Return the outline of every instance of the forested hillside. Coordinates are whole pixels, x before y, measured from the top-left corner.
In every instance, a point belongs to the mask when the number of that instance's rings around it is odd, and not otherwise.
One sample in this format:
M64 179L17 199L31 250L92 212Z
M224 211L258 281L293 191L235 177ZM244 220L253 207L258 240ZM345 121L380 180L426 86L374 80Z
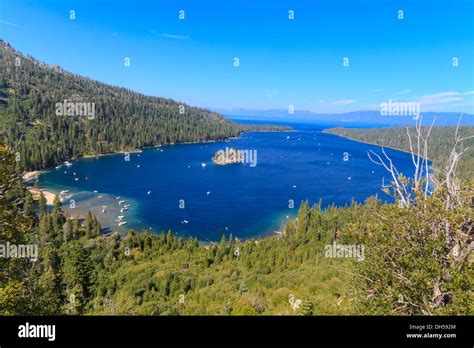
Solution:
M348 128L339 127L327 129L324 132L341 136L354 140L398 149L405 151L410 151L408 135L406 127L374 128L365 129L359 128ZM456 128L455 126L448 126L436 127L432 128L428 143L428 158L433 161L433 165L436 169L441 170L443 165L447 162L453 148ZM460 178L465 179L470 179L474 178L474 138L465 140L457 150L459 152L466 148L472 147L462 155L461 160L457 168ZM468 126L459 126L459 134L463 137L474 135L474 127ZM415 127L409 127L410 134L414 139L415 131ZM422 132L426 134L429 127L422 127ZM413 145L415 153L417 146L416 141Z
M474 313L472 253L474 214L469 204L474 191L472 184L463 186L462 202L451 209L445 206L446 195L442 188L428 197L418 196L417 205L404 207L370 198L364 203L341 208L331 207L323 211L319 205L310 207L307 202L302 203L297 219L288 222L284 234L257 240L238 241L230 236L215 244L202 244L192 238L185 240L176 237L169 231L160 235L130 232L125 238L117 234L99 236L100 226L90 214L83 220L64 215L57 201L52 211L46 210L44 197L36 204L23 186L20 174L15 171L15 154L6 147L0 146L0 243L28 244L33 243L39 246L39 257L37 261L20 258L0 258L0 315L30 314L177 315L269 315L376 314L391 315L436 314L465 315ZM363 251L355 257L337 253L327 254L333 246L363 246Z
M0 40L0 139L15 147L20 154L19 168L26 170L40 169L53 166L63 161L80 156L135 149L162 144L216 140L236 136L247 130L282 130L288 127L256 126L247 126L235 124L224 117L208 110L190 106L169 99L146 96L129 90L108 85L64 71L60 67L47 65L16 51L5 42ZM63 104L65 100L76 103L85 103L94 104L94 115L58 115L57 103Z

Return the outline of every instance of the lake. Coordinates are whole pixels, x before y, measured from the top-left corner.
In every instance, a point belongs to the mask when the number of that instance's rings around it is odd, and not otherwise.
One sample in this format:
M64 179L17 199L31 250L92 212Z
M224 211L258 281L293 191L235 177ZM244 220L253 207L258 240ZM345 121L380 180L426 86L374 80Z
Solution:
M63 190L69 190L63 196L73 195L64 200L64 207L74 213L90 210L97 216L104 226L124 234L128 229L147 230L157 233L170 229L175 233L185 237L192 235L203 241L218 241L223 234L231 234L241 239L264 236L279 230L285 225L285 217L296 215L300 202L307 199L313 204L322 200L324 206L334 203L339 206L349 205L353 199L361 203L369 196L378 194L380 198L390 200L381 191L382 177L388 182L389 175L383 168L372 163L366 154L370 148L380 152L380 147L360 143L321 132L328 125L292 124L294 131L274 133L244 133L237 139L208 143L171 145L146 149L140 153L131 153L128 159L123 153L75 160L70 167L64 165L40 176L39 182L44 188L57 193ZM254 163L216 165L210 160L216 152L227 148L252 151L256 156ZM413 172L410 154L386 149L399 171L408 174ZM119 212L125 204L130 205L127 211ZM71 199L76 206L70 210ZM127 221L124 225L118 226L119 221Z

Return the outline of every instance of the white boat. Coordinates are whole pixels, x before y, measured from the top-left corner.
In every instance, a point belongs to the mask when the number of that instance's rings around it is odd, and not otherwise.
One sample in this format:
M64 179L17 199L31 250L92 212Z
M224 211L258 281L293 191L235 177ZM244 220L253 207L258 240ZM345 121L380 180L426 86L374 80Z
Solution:
M207 193L205 194L210 195L211 193L211 191L207 191Z
M117 195L116 200L118 200L122 197L118 196Z
M69 190L64 190L60 191L60 194L65 194L69 192Z
M68 166L72 166L72 163L68 161L66 161L65 160L64 165Z
M78 181L79 179L80 178L75 178L75 181Z
M98 193L98 191L96 190L92 191L95 193Z
M148 191L147 193L148 195L151 194L151 191Z
M126 200L122 200L118 202L119 205L123 204L125 201Z
M124 208L120 209L120 212L122 213L128 210L128 208Z
M126 221L122 221L118 223L118 226L121 226L127 224L127 222Z
M206 167L207 166L206 163L203 162L201 165L202 167Z
M60 169L61 167L61 165L59 165L54 168L56 169Z
M107 211L106 208L102 208L102 213L105 213Z
M125 216L122 215L118 216L118 220L119 218L120 220L124 218L124 217Z
M187 224L190 222L188 220L184 220L180 222L183 224Z

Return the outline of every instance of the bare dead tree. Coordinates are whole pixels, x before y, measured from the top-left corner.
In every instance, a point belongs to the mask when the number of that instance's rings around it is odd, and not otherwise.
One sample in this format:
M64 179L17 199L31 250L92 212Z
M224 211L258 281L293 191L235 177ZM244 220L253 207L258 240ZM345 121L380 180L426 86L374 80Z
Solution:
M383 146L381 148L383 157L378 154L373 150L369 150L368 155L370 160L375 164L383 166L390 174L393 182L389 185L382 184L383 189L386 191L393 189L397 200L401 206L411 206L414 202L415 193L422 188L426 198L431 193L429 189L431 176L429 169L428 150L428 142L436 117L433 120L425 136L422 130L422 115L416 119L415 126L416 149L414 149L409 127L407 125L406 130L408 138L411 157L415 170L413 178L407 178L400 174L390 157L387 155Z
M444 168L435 174L430 173L428 156L430 156L428 142L435 121L435 117L428 130L424 132L421 126L422 118L417 119L415 125L415 135L413 140L409 127L406 128L412 161L414 166L414 174L412 178L407 178L400 174L382 146L382 156L371 149L368 153L369 159L376 164L382 166L390 173L392 180L391 185L381 184L386 192L391 189L394 196L402 206L411 207L415 203L414 199L421 196L425 203L427 198L434 192L439 190L443 196L444 211L449 212L463 205L462 188L461 182L458 178L456 172L461 156L471 147L464 147L463 142L474 137L474 135L462 136L459 131L462 114L461 114L455 130L454 141L449 157L446 162ZM455 227L451 225L449 218L441 216L439 223L425 226L431 233L426 236L443 236L448 253L442 258L443 268L443 274L433 280L433 286L430 300L423 304L422 312L429 315L432 310L444 305L451 295L444 285L450 278L453 270L463 268L463 261L467 259L474 249L474 238L473 234L474 224L471 219L467 218L462 222L461 226ZM416 233L420 231L412 231Z
M380 155L373 150L369 150L368 155L369 159L375 164L383 166L390 174L393 182L389 185L381 184L384 190L392 189L398 202L404 206L409 206L413 204L415 193L421 190L425 198L438 188L445 187L449 194L446 204L446 209L450 209L461 203L461 195L460 182L456 174L457 167L462 155L471 148L469 147L464 147L463 142L474 137L474 135L462 137L459 131L459 128L462 117L462 113L456 127L454 142L451 152L444 169L434 176L430 171L429 162L429 140L436 118L434 118L428 130L424 132L422 126L422 116L416 119L414 140L408 126L406 128L410 152L414 168L414 173L412 178L407 178L400 174L390 157L387 155L383 146L381 147L382 155Z
M433 177L433 181L436 187L445 187L447 191L446 208L448 210L453 208L458 205L462 204L461 195L461 183L456 174L458 165L462 155L471 148L469 147L464 148L463 142L474 137L473 135L462 137L459 132L459 128L462 117L462 113L456 127L454 139L454 143L444 169L438 177Z

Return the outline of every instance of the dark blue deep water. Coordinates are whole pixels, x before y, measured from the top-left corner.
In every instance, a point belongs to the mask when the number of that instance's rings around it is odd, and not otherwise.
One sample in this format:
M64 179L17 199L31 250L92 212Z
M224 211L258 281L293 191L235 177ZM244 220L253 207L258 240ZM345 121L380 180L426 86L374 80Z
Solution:
M321 133L322 125L293 125L296 131L280 133L246 133L237 139L212 143L175 145L146 149L141 153L130 154L130 161L125 161L122 154L75 160L72 166L52 170L40 177L40 184L51 191L70 190L71 196L63 203L67 209L70 199L75 199L76 206L72 213L81 212L90 208L102 221L103 225L123 233L130 228L159 232L170 229L174 232L184 236L193 235L203 241L218 240L222 234L232 234L241 239L266 235L280 229L287 215L294 216L301 201L308 199L312 204L322 200L323 205L334 204L341 206L351 203L353 199L361 203L369 196L378 194L381 199L390 199L381 192L382 177L389 178L383 168L370 162L367 155L369 148L381 152L379 147L351 141L337 136ZM212 163L211 158L216 152L227 147L257 151L257 164L254 168L247 164L235 164L220 167ZM410 156L402 152L386 149L399 171L408 174L412 173ZM125 200L132 207L120 214L118 200ZM127 225L118 227L116 221L117 215L123 215ZM344 161L344 152L349 154L349 161ZM184 209L180 209L180 200L184 200ZM294 200L294 208L289 208L290 200ZM102 206L106 206L106 212L101 212Z

